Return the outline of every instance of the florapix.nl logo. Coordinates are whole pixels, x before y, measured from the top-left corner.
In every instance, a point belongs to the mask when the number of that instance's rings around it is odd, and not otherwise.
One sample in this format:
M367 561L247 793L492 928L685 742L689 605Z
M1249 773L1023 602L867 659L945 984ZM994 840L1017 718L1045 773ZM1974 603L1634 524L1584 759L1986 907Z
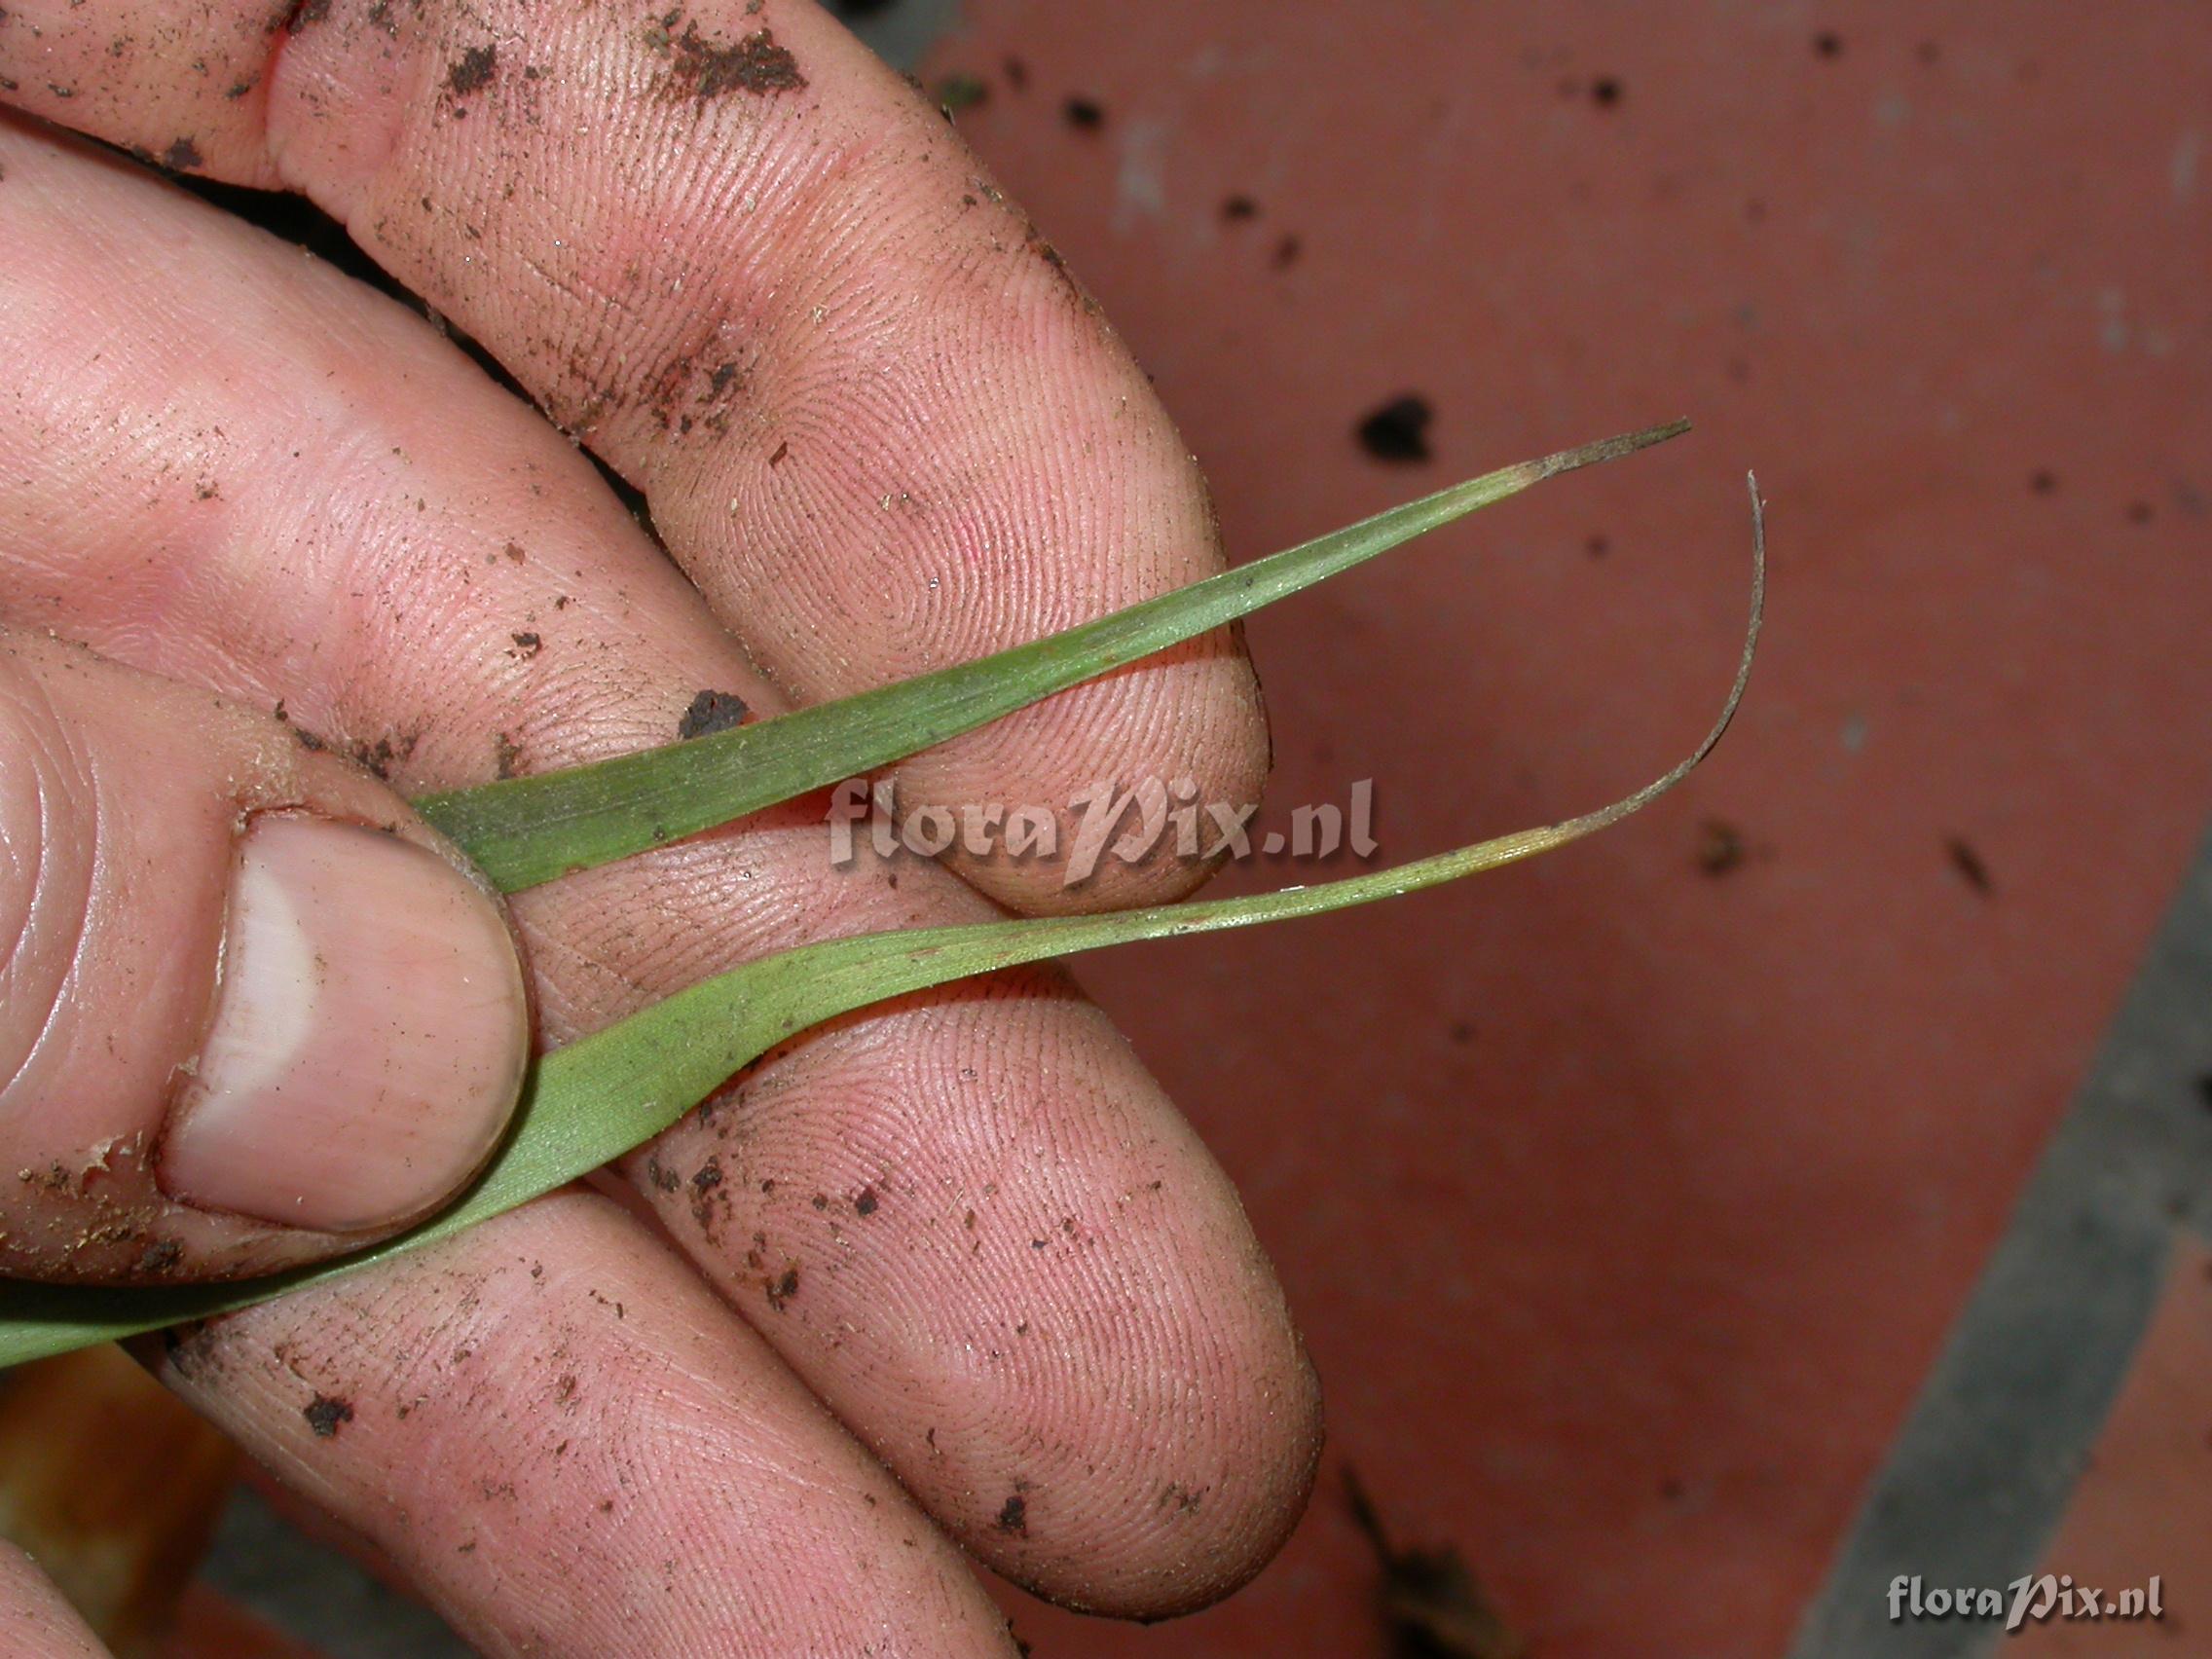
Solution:
M1188 862L1238 861L1259 856L1322 861L1344 854L1365 861L1377 853L1373 780L1352 783L1346 801L1293 806L1282 829L1260 829L1258 803L1201 800L1195 780L1153 778L1124 788L1101 781L1073 795L1063 808L997 802L918 804L902 810L894 780L848 779L833 790L829 810L832 866L845 868L859 857L863 843L879 859L903 853L932 859L956 849L970 857L1063 863L1062 884L1073 887L1090 879L1106 858L1135 866L1164 855Z
M1890 1622L1954 1619L2000 1622L2008 1633L2055 1620L2126 1622L2164 1617L2161 1576L2153 1574L2146 1583L2116 1590L2078 1583L2072 1574L2044 1574L2018 1577L2001 1589L1930 1585L1917 1575L1893 1577L1887 1590Z

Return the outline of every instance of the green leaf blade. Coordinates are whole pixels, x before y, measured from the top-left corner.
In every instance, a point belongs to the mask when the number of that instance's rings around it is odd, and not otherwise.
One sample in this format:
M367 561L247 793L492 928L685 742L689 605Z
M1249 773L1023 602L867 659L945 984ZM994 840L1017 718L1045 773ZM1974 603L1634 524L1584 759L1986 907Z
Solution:
M538 1061L508 1143L477 1185L454 1207L412 1232L358 1254L258 1279L223 1285L116 1288L0 1283L0 1368L234 1311L439 1241L587 1174L662 1133L745 1066L800 1030L878 1002L972 976L1112 945L1313 915L1412 893L1540 854L1613 825L1663 795L1695 769L1721 740L1746 692L1764 612L1764 511L1752 481L1754 567L1750 618L1738 666L1720 714L1700 745L1658 780L1597 811L1359 876L1255 896L1187 903L1099 915L1037 918L834 939L788 950L702 982Z
M1763 505L1751 481L1754 563L1750 619L1737 671L1719 717L1699 746L1664 777L1598 811L1359 876L1250 897L1198 902L1100 915L1028 919L830 940L779 953L703 982L538 1060L507 1141L485 1174L454 1206L409 1233L353 1255L252 1280L213 1285L110 1288L0 1282L0 1368L234 1311L342 1275L455 1235L618 1159L665 1130L736 1073L801 1029L890 998L977 974L1116 944L1312 915L1414 892L1538 854L1615 824L1680 783L1716 746L1745 695L1763 616L1765 559ZM1678 427L1663 427L1513 468L1413 504L1446 521L1467 510L1463 493L1495 488L1502 497L1543 476L1673 435ZM1149 655L1150 623L1124 612L1096 625L1088 662L1122 651ZM952 682L902 707L924 718L941 693L960 716L1012 694ZM1321 578L1294 562L1276 595ZM1335 549L1340 570L1381 550ZM866 769L844 756L826 782ZM966 669L1004 673L1010 652Z
M1443 490L1296 547L1030 644L884 687L691 741L552 773L426 795L414 803L423 816L455 842L504 891L516 891L703 830L901 759L1048 696L1204 634L1546 479L1668 440L1689 429L1678 421L1510 466Z

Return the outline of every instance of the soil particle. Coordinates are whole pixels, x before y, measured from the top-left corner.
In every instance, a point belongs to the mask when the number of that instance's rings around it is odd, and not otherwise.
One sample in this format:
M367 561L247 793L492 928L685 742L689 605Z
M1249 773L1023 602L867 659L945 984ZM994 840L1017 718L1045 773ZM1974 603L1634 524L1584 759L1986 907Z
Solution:
M1977 894L1986 897L1994 895L1994 882L1990 869L1977 850L1962 836L1951 836L1946 841L1946 852L1952 866L1964 881Z
M2058 488L2058 478L2054 471L2047 467L2039 467L2031 474L2029 482L2031 490L2037 495L2046 496L2055 494Z
M1063 105L1063 118L1069 126L1083 131L1098 131L1106 123L1106 111L1100 103L1088 97L1077 95L1066 99Z
M180 136L173 141L162 155L162 166L173 171L193 171L203 166L203 156L191 136Z
M781 1312L798 1292L800 1280L799 1271L795 1265L788 1265L779 1277L762 1279L763 1289L771 1308Z
M297 32L304 27L319 22L327 17L333 0L303 0L294 8L285 20L284 26L288 32Z
M389 782L391 766L396 762L403 762L411 756L420 739L420 732L379 738L374 744L358 740L346 751L355 762L382 780ZM308 748L313 749L324 747L324 743L295 725L294 732Z
M1700 827L1696 854L1697 866L1708 876L1715 878L1723 877L1740 867L1747 858L1747 846L1741 830L1734 825L1720 819L1708 819Z
M686 23L681 36L674 32L682 12L670 11L645 32L647 47L674 61L667 85L672 95L703 104L734 90L761 95L804 89L807 84L793 54L775 41L771 30L761 29L725 46L703 38L695 21Z
M1294 233L1284 235L1276 243L1270 257L1271 265L1277 270L1285 270L1296 264L1303 254L1303 242L1301 238Z
M1354 432L1361 446L1372 458L1391 462L1421 462L1432 459L1426 433L1434 413L1426 399L1417 394L1404 394L1383 404L1359 421Z
M495 735L495 753L496 776L502 781L519 776L520 748L508 732L500 731Z
M1004 1534L1025 1536L1028 1532L1027 1505L1025 1496L1017 1493L1007 1498L996 1520L997 1530Z
M680 741L687 741L730 729L741 724L749 707L737 693L702 688L695 695L678 723L677 734Z
M446 85L449 92L456 97L465 96L481 90L493 80L497 66L497 46L489 43L466 51L450 65Z
M1823 58L1833 59L1841 55L1844 44L1841 35L1831 30L1825 30L1814 35L1812 44L1814 52Z
M174 1270L183 1255L181 1244L172 1239L163 1239L148 1244L135 1262L134 1271L139 1273L152 1276L165 1274Z
M540 635L533 631L522 631L511 634L516 652L524 661L533 658L542 649L543 643Z
M789 457L790 447L787 441L780 441L768 459L768 464L772 469L778 466Z
M1598 78L1591 84L1590 94L1594 103L1602 109L1611 109L1619 105L1624 95L1623 84L1615 77L1606 76Z
M728 1206L728 1194L719 1192L724 1183L724 1174L718 1158L711 1155L690 1179L688 1204L693 1220L703 1235L712 1240L715 1234L716 1208L718 1193L724 1212Z
M855 1213L862 1217L872 1215L878 1207L877 1195L872 1187L864 1187L855 1201Z
M319 1439L334 1439L345 1424L353 1420L355 1414L352 1404L345 1399L317 1393L302 1412L313 1435Z
M1227 197L1220 205L1219 214L1224 221L1231 222L1248 221L1258 217L1261 210L1258 202L1249 195L1238 193Z
M1392 1547L1375 1506L1349 1468L1345 1475L1346 1497L1354 1522L1370 1541L1382 1571L1376 1603L1391 1659L1516 1659L1528 1651L1525 1641L1504 1623L1457 1549L1448 1545L1433 1549Z

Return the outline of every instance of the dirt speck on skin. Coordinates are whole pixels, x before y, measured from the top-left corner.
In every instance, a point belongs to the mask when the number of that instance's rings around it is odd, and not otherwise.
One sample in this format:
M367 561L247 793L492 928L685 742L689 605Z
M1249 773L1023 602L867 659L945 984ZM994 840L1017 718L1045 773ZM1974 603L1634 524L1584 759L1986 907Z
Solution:
M780 1276L762 1279L764 1292L772 1309L781 1312L799 1290L800 1274L796 1265L787 1265Z
M203 157L192 136L180 136L173 141L162 155L161 162L164 166L174 171L193 171L203 166Z
M522 631L511 634L516 653L525 660L535 657L542 648L543 643L540 635L533 631Z
M864 1187L855 1200L855 1213L862 1217L872 1215L880 1205L877 1196L872 1187Z
M719 44L702 36L695 21L685 22L682 35L674 32L683 18L680 9L663 14L645 33L647 49L673 60L667 86L672 96L703 103L734 91L765 95L804 89L807 84L793 53L776 42L771 30L763 29L743 36L733 44Z
M283 26L287 31L295 33L303 28L321 21L327 17L333 0L303 0L288 14Z
M677 734L680 741L688 741L729 729L741 724L748 711L748 706L738 694L702 687L695 695L677 724Z
M302 1412L313 1435L319 1439L335 1439L344 1425L353 1420L355 1414L352 1404L345 1399L317 1393Z
M1100 103L1087 96L1075 95L1066 99L1063 105L1063 117L1068 125L1082 131L1098 131L1106 123L1106 111Z
M134 1272L150 1276L160 1276L173 1272L183 1256L182 1246L174 1239L163 1239L147 1244L133 1265Z
M1591 84L1590 94L1594 103L1602 109L1611 109L1619 105L1624 95L1623 84L1616 78L1607 76L1599 78Z
M1227 222L1250 221L1260 215L1260 205L1254 198L1246 194L1238 193L1227 197L1222 203L1219 209L1220 217Z
M496 74L498 55L496 44L488 44L466 50L450 65L446 85L448 91L456 97L465 96L481 90L491 82Z
M1392 1547L1375 1505L1349 1467L1344 1472L1346 1499L1354 1521L1371 1544L1381 1568L1376 1604L1391 1659L1518 1659L1528 1651L1526 1641L1505 1624L1458 1551L1449 1545L1434 1549Z
M722 1191L725 1177L718 1156L710 1156L690 1179L688 1204L693 1219L704 1236L714 1238L717 1204L726 1213L729 1203L729 1195Z
M1823 30L1813 37L1813 48L1816 54L1825 58L1832 59L1841 55L1844 44L1841 35L1831 30Z
M501 780L512 779L519 774L520 748L508 732L500 731L495 735L495 751L496 776Z
M1426 433L1434 413L1426 398L1411 393L1394 398L1374 410L1359 422L1354 432L1360 446L1374 459L1396 463L1422 462L1432 459Z
M1007 1498L996 1520L996 1528L1000 1532L1011 1535L1026 1536L1028 1532L1027 1499L1017 1492Z
M364 740L353 743L346 751L353 760L381 780L389 782L392 765L410 758L419 742L421 733L417 732L381 737L372 744ZM325 747L324 742L295 725L293 729L304 745L312 750Z
M1994 896L1994 879L1986 863L1978 851L1962 836L1948 837L1945 844L1947 856L1953 868L1972 890L1983 897Z

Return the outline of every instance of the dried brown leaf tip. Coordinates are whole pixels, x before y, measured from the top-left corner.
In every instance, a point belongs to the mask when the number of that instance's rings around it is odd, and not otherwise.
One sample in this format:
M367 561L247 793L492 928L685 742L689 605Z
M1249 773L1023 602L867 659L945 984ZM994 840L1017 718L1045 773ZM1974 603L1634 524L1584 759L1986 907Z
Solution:
M1381 1569L1377 1603L1391 1659L1520 1659L1529 1649L1490 1604L1471 1569L1455 1547L1394 1549L1373 1502L1355 1473L1347 1465L1344 1473L1346 1501L1352 1517L1374 1548Z

